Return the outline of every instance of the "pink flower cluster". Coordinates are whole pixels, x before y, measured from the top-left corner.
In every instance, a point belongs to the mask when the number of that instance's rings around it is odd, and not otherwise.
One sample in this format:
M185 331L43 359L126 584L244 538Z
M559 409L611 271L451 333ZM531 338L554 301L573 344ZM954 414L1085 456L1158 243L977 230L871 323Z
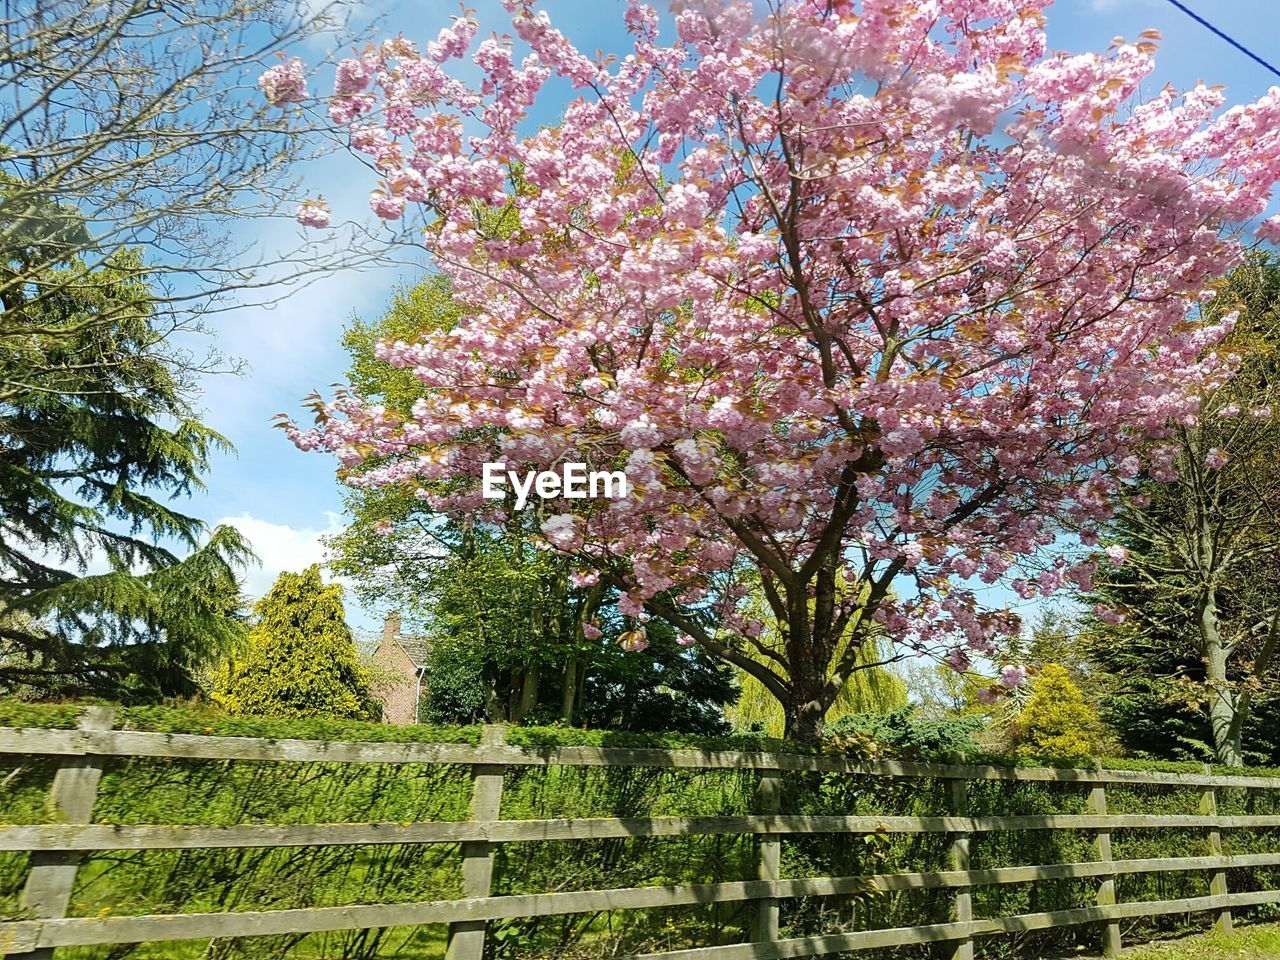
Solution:
M623 633L619 639L619 644L624 651L630 653L640 653L649 646L646 629L642 627L637 628Z
M450 329L380 346L378 355L421 381L422 395L407 418L351 397L331 406L320 428L292 433L300 447L333 451L347 467L377 457L379 468L350 477L353 484L405 484L439 510L502 519L504 506L478 496L483 462L546 470L568 459L628 472L632 498L558 503L542 531L548 543L620 582L637 608L674 594L687 610L710 609L745 635L744 601L715 587L744 557L779 584L815 585L838 562L862 588L840 594L830 615L965 669L1018 625L1008 612L984 610L971 583L994 584L1025 558L1053 553L1059 527L1104 521L1143 449L1197 414L1199 388L1228 369L1206 351L1228 329L1187 324L1209 285L1241 255L1230 227L1261 215L1280 172L1280 91L1221 113L1222 94L1210 86L1134 99L1154 61L1146 41L1076 57L1047 50L1042 0L781 0L767 18L746 0L676 4L674 40L659 44L658 14L637 0L626 4L633 49L612 63L580 52L543 14L509 0L514 31L531 52L517 64L510 43L489 39L473 47L476 24L464 16L422 49L399 37L341 65L330 110L378 172L372 207L389 220L414 207L428 221L426 247L471 313ZM528 113L553 75L575 89L556 126L531 127ZM1092 567L1051 566L1027 595L1088 581ZM300 72L285 64L263 82L273 103L294 98ZM1022 683L1020 667L1001 673L1002 686Z
M331 213L328 203L321 199L307 199L300 204L294 217L300 225L308 227L321 228L328 226L330 222Z
M259 79L259 85L268 101L273 105L279 106L304 100L307 95L305 70L303 62L299 57L293 57L266 70Z

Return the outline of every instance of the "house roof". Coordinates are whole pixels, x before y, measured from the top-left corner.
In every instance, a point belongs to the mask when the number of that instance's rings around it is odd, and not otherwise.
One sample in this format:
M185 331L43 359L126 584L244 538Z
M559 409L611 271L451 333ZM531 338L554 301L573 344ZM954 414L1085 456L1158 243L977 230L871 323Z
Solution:
M424 667L429 657L430 645L429 641L423 637L407 635L401 632L402 618L399 610L394 610L388 613L384 621L381 638L375 646L374 653L386 643L395 643L410 661L416 670Z
M423 667L429 658L430 646L429 641L424 638L400 635L394 639L409 657L416 667Z

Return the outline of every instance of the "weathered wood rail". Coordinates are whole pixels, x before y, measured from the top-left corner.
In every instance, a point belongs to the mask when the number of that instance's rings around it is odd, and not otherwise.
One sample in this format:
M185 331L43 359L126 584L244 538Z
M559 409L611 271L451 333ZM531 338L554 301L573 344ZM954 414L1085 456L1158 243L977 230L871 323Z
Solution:
M1169 914L1214 913L1218 927L1229 928L1232 909L1280 902L1280 889L1229 893L1228 870L1280 866L1280 851L1224 856L1223 830L1280 828L1280 816L1219 815L1217 790L1280 791L1280 778L1131 771L926 764L775 753L587 747L521 747L504 744L499 728L487 728L481 745L279 740L110 730L110 713L95 709L75 730L0 729L0 754L56 757L62 762L50 795L63 823L0 826L0 850L32 852L25 902L30 918L0 922L0 954L48 958L57 947L306 933L421 924L449 924L449 960L480 960L489 920L746 901L755 903L749 942L643 954L634 960L769 960L936 942L955 960L972 958L974 938L1084 924L1098 924L1107 956L1120 950L1120 921ZM80 856L93 851L379 844L457 844L462 855L464 900L174 915L65 917ZM471 820L461 822L200 826L90 823L102 764L113 757L384 764L464 764L472 767ZM686 835L755 835L759 861L757 880L493 897L490 885L494 853L500 843L677 836ZM504 771L509 767L546 765L758 770L757 814L739 816L500 820ZM789 834L945 833L950 839L950 870L782 880L779 869L780 843ZM814 771L899 779L926 778L946 782L949 816L804 816L779 813L779 777L784 771ZM797 897L834 897L868 890L954 889L951 922L790 938L780 937L780 901ZM969 837L989 831L1061 831L1092 832L1096 860L970 870ZM968 784L984 779L1076 784L1088 788L1088 814L968 816ZM992 918L974 917L974 888L1072 878L1097 878L1095 902L1076 908ZM1117 830L1203 829L1208 856L1112 860L1110 839ZM1198 814L1108 814L1107 785L1145 785L1198 791ZM1117 876L1174 872L1205 874L1208 895L1171 900L1116 902Z

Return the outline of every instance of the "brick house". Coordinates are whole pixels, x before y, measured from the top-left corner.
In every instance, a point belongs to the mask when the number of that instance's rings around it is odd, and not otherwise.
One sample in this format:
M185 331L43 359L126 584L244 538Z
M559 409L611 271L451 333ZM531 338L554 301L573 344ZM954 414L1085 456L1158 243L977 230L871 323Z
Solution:
M383 706L383 722L402 725L417 723L420 699L425 689L428 649L427 643L420 638L408 637L401 632L401 614L397 610L386 617L381 638L370 659L375 666L375 679L370 692Z

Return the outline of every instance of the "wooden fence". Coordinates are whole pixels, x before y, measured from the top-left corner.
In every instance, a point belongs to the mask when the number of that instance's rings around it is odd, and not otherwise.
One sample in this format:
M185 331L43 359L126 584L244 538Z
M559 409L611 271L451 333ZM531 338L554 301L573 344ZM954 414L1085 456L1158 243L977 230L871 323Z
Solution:
M501 728L486 728L481 745L281 740L111 730L111 710L91 707L76 730L0 729L0 753L59 758L51 796L61 823L0 826L0 850L32 852L24 902L31 918L0 923L0 954L50 958L55 947L304 933L425 924L449 924L449 960L480 960L489 920L741 901L755 902L749 942L642 954L643 960L768 960L929 943L954 960L972 958L974 938L1084 924L1098 924L1108 956L1120 951L1120 921L1169 914L1212 912L1219 927L1230 928L1232 909L1280 902L1280 890L1228 892L1227 870L1280 865L1280 852L1223 856L1221 831L1280 827L1280 816L1227 816L1217 813L1217 790L1270 791L1280 789L1280 779L1082 769L941 765L782 754L594 747L520 747L504 744ZM79 858L90 851L354 845L368 844L457 844L461 854L465 899L185 915L66 917ZM463 822L202 826L100 824L90 821L104 760L115 757L382 764L465 764L472 769L471 820ZM733 834L757 837L758 880L492 897L490 887L495 849L506 842ZM745 816L500 820L504 770L537 765L750 769L759 771L758 814ZM786 834L945 833L950 839L949 871L780 879L780 845ZM778 813L779 779L785 771L815 771L887 778L927 778L948 783L949 816L801 816ZM865 892L870 885L883 892L943 888L954 892L951 922L782 939L779 934L779 900L798 897L831 897ZM990 831L1088 831L1095 835L1094 860L975 870L969 868L969 838ZM1088 789L1088 815L969 816L967 800L970 783L992 779L1076 784ZM1094 903L1076 908L993 918L974 918L972 888L1064 878L1096 878ZM1110 838L1116 831L1154 828L1203 829L1208 856L1113 861ZM1107 785L1151 785L1200 791L1200 812L1193 815L1120 815L1107 813ZM1115 880L1120 875L1202 871L1208 877L1208 895L1174 900L1117 902Z

